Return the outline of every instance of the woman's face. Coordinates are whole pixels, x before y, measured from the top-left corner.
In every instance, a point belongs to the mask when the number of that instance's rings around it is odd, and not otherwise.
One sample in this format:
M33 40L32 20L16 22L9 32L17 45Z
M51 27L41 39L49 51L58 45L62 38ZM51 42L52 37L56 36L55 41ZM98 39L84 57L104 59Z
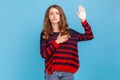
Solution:
M49 18L51 23L54 24L58 24L58 23L60 20L60 15L59 11L55 8L51 8L49 11Z

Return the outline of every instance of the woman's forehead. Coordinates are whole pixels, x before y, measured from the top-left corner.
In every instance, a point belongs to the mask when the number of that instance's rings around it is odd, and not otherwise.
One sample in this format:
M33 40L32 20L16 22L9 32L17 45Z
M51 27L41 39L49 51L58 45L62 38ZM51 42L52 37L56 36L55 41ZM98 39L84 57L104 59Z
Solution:
M53 8L53 7L48 11L51 12L59 12L57 8Z

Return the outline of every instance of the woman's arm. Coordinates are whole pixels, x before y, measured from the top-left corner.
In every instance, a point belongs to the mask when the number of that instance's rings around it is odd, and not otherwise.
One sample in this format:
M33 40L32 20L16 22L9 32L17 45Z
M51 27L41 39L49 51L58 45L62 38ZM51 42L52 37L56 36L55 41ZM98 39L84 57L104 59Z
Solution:
M84 8L82 7L84 6L79 6L78 8L78 12L77 13L78 17L81 21L82 26L84 27L85 33L84 34L80 33L79 32L77 39L78 37L78 41L82 41L89 40L94 38L91 28L86 19L86 12Z
M46 59L52 55L56 50L59 46L55 41L51 42L52 43L46 42L48 41L42 38L43 34L44 33L41 33L40 42L40 53L42 57Z

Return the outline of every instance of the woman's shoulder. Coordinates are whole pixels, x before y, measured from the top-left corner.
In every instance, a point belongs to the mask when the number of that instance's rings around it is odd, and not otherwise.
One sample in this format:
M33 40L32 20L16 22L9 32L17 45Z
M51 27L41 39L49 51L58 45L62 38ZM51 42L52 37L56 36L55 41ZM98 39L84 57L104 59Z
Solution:
M40 39L43 39L43 36L44 34L42 30L40 33Z
M76 35L80 33L75 30L70 28L69 27L69 33L72 35Z
M40 37L41 36L44 34L42 30L40 33Z

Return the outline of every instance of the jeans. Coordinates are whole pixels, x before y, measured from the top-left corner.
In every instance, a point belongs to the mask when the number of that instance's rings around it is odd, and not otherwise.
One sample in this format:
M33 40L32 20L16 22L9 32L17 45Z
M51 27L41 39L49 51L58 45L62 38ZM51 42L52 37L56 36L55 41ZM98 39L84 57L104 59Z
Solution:
M53 73L49 75L48 73L47 75L47 71L45 75L45 80L74 80L74 77L72 73L66 72L60 72L57 71L53 72Z

